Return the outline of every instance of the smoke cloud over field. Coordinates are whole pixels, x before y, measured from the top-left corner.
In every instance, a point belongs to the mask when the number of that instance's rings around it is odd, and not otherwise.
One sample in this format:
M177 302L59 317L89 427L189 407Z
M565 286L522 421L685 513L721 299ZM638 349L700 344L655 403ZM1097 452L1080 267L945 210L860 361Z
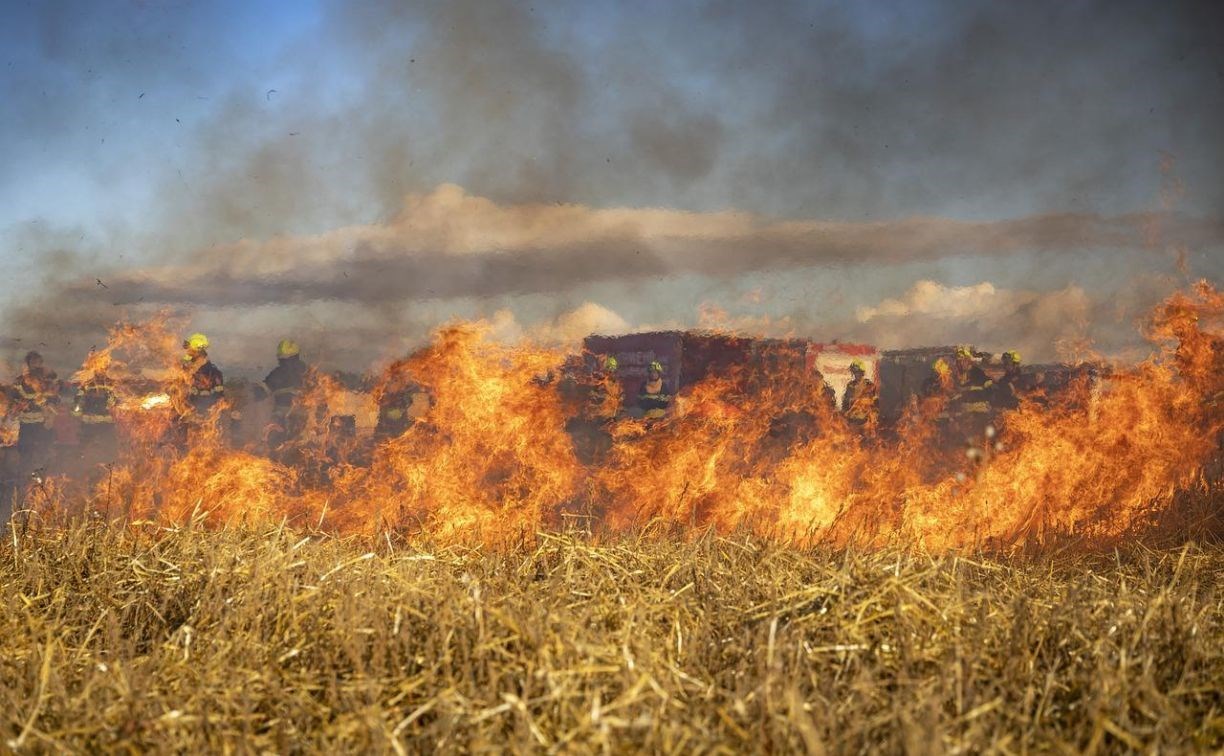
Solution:
M835 266L873 269L967 257L988 259L1013 255L1061 255L1077 252L1149 252L1159 261L1164 248L1152 250L1146 230L1158 216L1145 212L1113 217L1072 213L976 223L931 217L871 222L770 218L743 212L698 213L656 208L594 208L578 205L500 204L448 184L424 195L409 195L399 213L386 223L345 227L320 234L242 241L138 269L118 269L46 291L24 316L32 330L56 321L66 329L93 322L104 326L122 309L162 307L222 310L247 322L234 335L259 334L278 308L321 305L380 313L388 336L399 330L393 313L414 302L562 294L583 285L656 279L687 273L722 279L776 269L806 271ZM1092 311L1089 294L1076 285L1053 293L999 291L992 284L952 289L927 280L916 285L902 297L860 307L853 331L897 346L956 335L990 341L1018 335L1031 350L1049 351L1050 337L1073 327L1084 333ZM1224 243L1224 230L1219 223L1160 215L1163 239L1194 247ZM351 316L335 318L327 329L339 343L359 342L377 335ZM587 326L597 331L617 322L579 317L536 329L550 338ZM680 324L695 324L695 306L675 313Z
M283 237L214 247L188 261L117 273L110 278L106 295L132 301L209 306L251 306L331 299L374 303L421 299L561 292L581 283L644 278L694 271L716 276L731 276L768 268L831 265L887 265L957 256L1143 249L1147 246L1143 231L1155 216L1146 213L1112 217L1080 214L1049 215L999 221L967 222L935 217L874 222L779 220L739 212L697 213L663 209L598 209L574 205L501 205L448 184L428 194L408 196L402 210L389 223L346 228L308 237ZM1224 223L1181 218L1165 223L1165 234L1185 246L1224 243ZM76 299L97 292L96 281L87 281L65 292Z
M841 320L810 303L754 305L756 323L885 341L950 337L1021 341L1030 352L1132 317L1108 311L1134 277L1100 273L1119 267L1169 274L1168 248L1184 249L1195 275L1224 275L1224 141L1224 39L1212 4L1120 2L994 4L695 3L610 6L459 0L447 3L385 2L221 6L47 2L20 6L10 20L13 63L0 79L10 97L1 125L0 250L24 276L6 294L2 336L76 356L112 321L166 307L191 314L199 326L239 340L284 331L331 342L350 359L366 359L410 345L448 317L501 317L520 332L564 341L580 329L699 324L713 291L766 275L814 278L829 270L852 280ZM646 314L623 293L683 280ZM1176 163L1176 190L1160 172L1162 161ZM618 302L594 289L617 286Z

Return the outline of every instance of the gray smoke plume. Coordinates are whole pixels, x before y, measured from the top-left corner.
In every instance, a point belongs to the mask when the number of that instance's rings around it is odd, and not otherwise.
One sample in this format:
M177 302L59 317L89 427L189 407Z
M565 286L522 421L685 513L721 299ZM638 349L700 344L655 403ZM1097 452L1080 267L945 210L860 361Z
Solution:
M222 75L182 49L226 56L226 14L202 4L172 10L139 4L113 12L88 3L40 2L21 9L48 66L14 88L0 131L14 164L37 170L35 155L78 146L115 127L114 101L151 90L134 119L158 119L152 199L135 229L119 223L66 246L60 229L27 240L21 254L45 273L45 282L9 304L3 321L10 336L82 347L117 317L164 305L205 312L213 321L253 333L319 303L342 308L345 318L301 326L368 343L384 322L389 340L429 328L404 302L468 303L479 298L542 294L564 298L574 286L604 281L658 280L693 272L730 279L753 271L856 266L882 290L903 291L910 281L893 280L895 266L984 258L1039 266L1050 256L1083 258L1082 286L1094 297L1095 270L1122 252L1153 247L1150 229L1160 221L1159 249L1181 245L1201 257L1199 275L1219 276L1224 181L1224 39L1217 6L1201 3L848 4L803 2L662 4L595 10L561 2L456 2L331 2L274 65L275 87L251 75L202 105L190 92ZM1174 152L1184 189L1178 216L1153 207L1161 151ZM131 163L100 150L80 168L102 188L127 177ZM65 79L89 96L54 96ZM692 312L696 301L677 302L677 318Z

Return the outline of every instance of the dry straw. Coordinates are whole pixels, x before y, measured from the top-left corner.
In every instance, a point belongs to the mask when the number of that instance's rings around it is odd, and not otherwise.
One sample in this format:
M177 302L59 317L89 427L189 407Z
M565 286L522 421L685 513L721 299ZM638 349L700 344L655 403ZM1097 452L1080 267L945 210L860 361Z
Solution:
M621 536L608 541L581 534L541 534L532 544L498 552L376 539L341 539L280 529L261 532L82 524L30 529L5 541L0 565L0 745L19 751L495 751L830 752L1203 750L1224 748L1224 588L1224 549L1216 545L1003 558L824 550L803 552L736 537Z

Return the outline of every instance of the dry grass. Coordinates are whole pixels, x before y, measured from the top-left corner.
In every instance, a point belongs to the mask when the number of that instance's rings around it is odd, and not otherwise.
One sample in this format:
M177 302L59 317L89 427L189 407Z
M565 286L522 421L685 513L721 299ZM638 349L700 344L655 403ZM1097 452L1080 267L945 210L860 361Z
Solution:
M1224 548L1217 546L1004 559L927 556L913 553L801 552L741 539L620 538L603 544L575 535L549 535L514 552L494 553L339 539L284 531L252 532L80 525L29 533L0 547L0 750L323 751L531 750L774 751L1033 751L1204 750L1224 747Z

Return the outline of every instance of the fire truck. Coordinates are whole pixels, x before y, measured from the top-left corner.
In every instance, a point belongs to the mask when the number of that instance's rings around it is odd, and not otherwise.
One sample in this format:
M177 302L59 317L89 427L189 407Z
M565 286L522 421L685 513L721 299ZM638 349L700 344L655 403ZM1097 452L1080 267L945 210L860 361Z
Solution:
M617 377L627 400L634 397L645 379L649 365L656 361L662 365L665 392L674 396L712 375L747 378L762 373L784 375L818 370L840 396L850 379L850 366L857 359L863 363L870 378L877 379L880 354L872 345L837 342L818 342L797 338L761 338L708 332L675 330L613 336L591 335L584 340L584 351L591 370L608 357L615 357L618 363Z
M938 346L884 351L879 358L879 411L882 424L891 424L899 420L913 397L920 394L936 360L942 359L950 365L955 361L956 346ZM1025 388L1030 391L1037 390L1048 400L1057 396L1079 381L1099 382L1108 376L1108 368L1098 363L1085 362L1077 364L1055 363L1025 365L1022 369ZM994 380L1003 374L1003 366L992 358L993 354L970 347L980 367Z

